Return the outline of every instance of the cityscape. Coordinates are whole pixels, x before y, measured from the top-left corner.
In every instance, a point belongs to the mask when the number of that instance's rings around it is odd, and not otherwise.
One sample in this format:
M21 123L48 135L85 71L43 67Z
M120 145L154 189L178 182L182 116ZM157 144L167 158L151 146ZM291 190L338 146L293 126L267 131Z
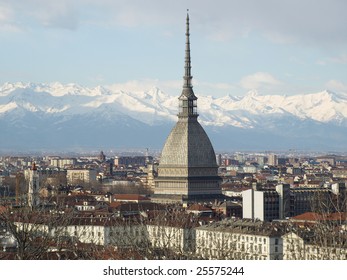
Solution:
M176 122L168 136L161 151L154 153L149 149L130 153L126 150L109 154L105 151L77 154L1 155L0 163L0 259L41 260L91 260L285 260L347 260L347 206L346 201L347 155L342 152L331 154L323 152L305 153L293 149L284 152L266 151L216 153L207 133L199 122L199 102L192 85L189 12L185 24L185 50L183 86L178 99L178 111Z
M332 259L346 259L346 198L347 156L337 155L312 156L298 155L293 156L262 153L217 154L216 159L220 181L220 197L209 195L203 197L168 193L165 197L155 184L158 176L159 159L150 155L109 157L101 152L95 155L74 157L46 156L25 157L1 156L1 249L1 259L249 259L258 260L285 259L289 260Z

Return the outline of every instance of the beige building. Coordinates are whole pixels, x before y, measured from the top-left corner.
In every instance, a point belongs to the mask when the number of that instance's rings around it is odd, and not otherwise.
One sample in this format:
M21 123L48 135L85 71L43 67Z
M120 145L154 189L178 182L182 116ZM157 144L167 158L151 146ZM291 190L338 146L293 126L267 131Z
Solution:
M76 164L76 159L74 158L52 158L50 161L50 165L56 167L61 168L65 168L67 166L72 166Z
M283 258L286 260L347 260L347 234L338 234L338 236L324 234L324 236L320 236L316 234L312 231L308 231L295 232L291 231L283 236Z
M90 183L96 182L96 177L97 173L96 170L92 169L68 169L67 172L67 180L68 184Z
M230 220L221 222L217 222L196 228L196 240L195 244L196 248L196 256L200 258L214 260L212 259L217 259L221 260L226 259L249 260L277 260L282 259L282 240L280 230L275 225L259 221L255 221L244 219L239 220Z

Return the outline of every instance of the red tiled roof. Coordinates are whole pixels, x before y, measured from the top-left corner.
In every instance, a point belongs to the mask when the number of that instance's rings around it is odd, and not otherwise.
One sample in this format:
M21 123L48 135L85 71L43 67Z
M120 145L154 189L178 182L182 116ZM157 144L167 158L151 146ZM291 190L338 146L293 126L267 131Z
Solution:
M5 211L6 213L7 208L4 206L0 206L0 214L4 213Z
M141 195L135 194L116 194L112 196L115 198L113 199L118 200L138 200L136 201L143 200L149 200L148 198Z
M330 220L331 221L343 220L347 220L347 213L343 212L341 212L331 213L326 215L313 212L307 212L300 215L293 217L292 218L292 219L297 220L304 221L302 220L309 221Z
M199 204L194 204L190 206L187 209L187 211L198 211L202 212L211 211L211 212L213 211L209 208Z
M319 214L314 212L305 212L305 213L292 217L291 219L297 220L301 220L302 222L302 220L311 221L321 220L322 218L323 217Z

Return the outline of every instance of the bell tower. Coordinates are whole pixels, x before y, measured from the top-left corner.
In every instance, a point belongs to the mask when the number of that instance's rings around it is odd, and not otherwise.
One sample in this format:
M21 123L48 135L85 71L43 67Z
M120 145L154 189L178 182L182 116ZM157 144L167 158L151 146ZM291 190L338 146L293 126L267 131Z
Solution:
M28 190L28 206L32 208L33 208L39 204L39 178L39 173L36 166L35 162L33 162L32 165L31 169L27 172L29 173L28 176L29 183Z

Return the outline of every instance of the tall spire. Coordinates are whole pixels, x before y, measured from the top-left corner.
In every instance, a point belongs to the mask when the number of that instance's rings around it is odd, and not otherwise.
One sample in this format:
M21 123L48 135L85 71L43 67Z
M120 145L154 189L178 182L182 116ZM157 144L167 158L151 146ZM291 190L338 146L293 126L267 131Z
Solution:
M182 93L179 99L179 115L178 113L179 118L184 118L195 119L198 117L197 110L197 97L194 95L192 83L191 67L190 44L189 20L189 14L187 9L186 26L186 31L185 62L185 73L183 77L184 81Z
M190 10L187 10L186 25L186 38L185 57L185 68L184 83L184 87L187 88L191 88L192 86L191 79L192 81L191 70L191 66L190 47L190 42L189 23L189 15L188 11Z

